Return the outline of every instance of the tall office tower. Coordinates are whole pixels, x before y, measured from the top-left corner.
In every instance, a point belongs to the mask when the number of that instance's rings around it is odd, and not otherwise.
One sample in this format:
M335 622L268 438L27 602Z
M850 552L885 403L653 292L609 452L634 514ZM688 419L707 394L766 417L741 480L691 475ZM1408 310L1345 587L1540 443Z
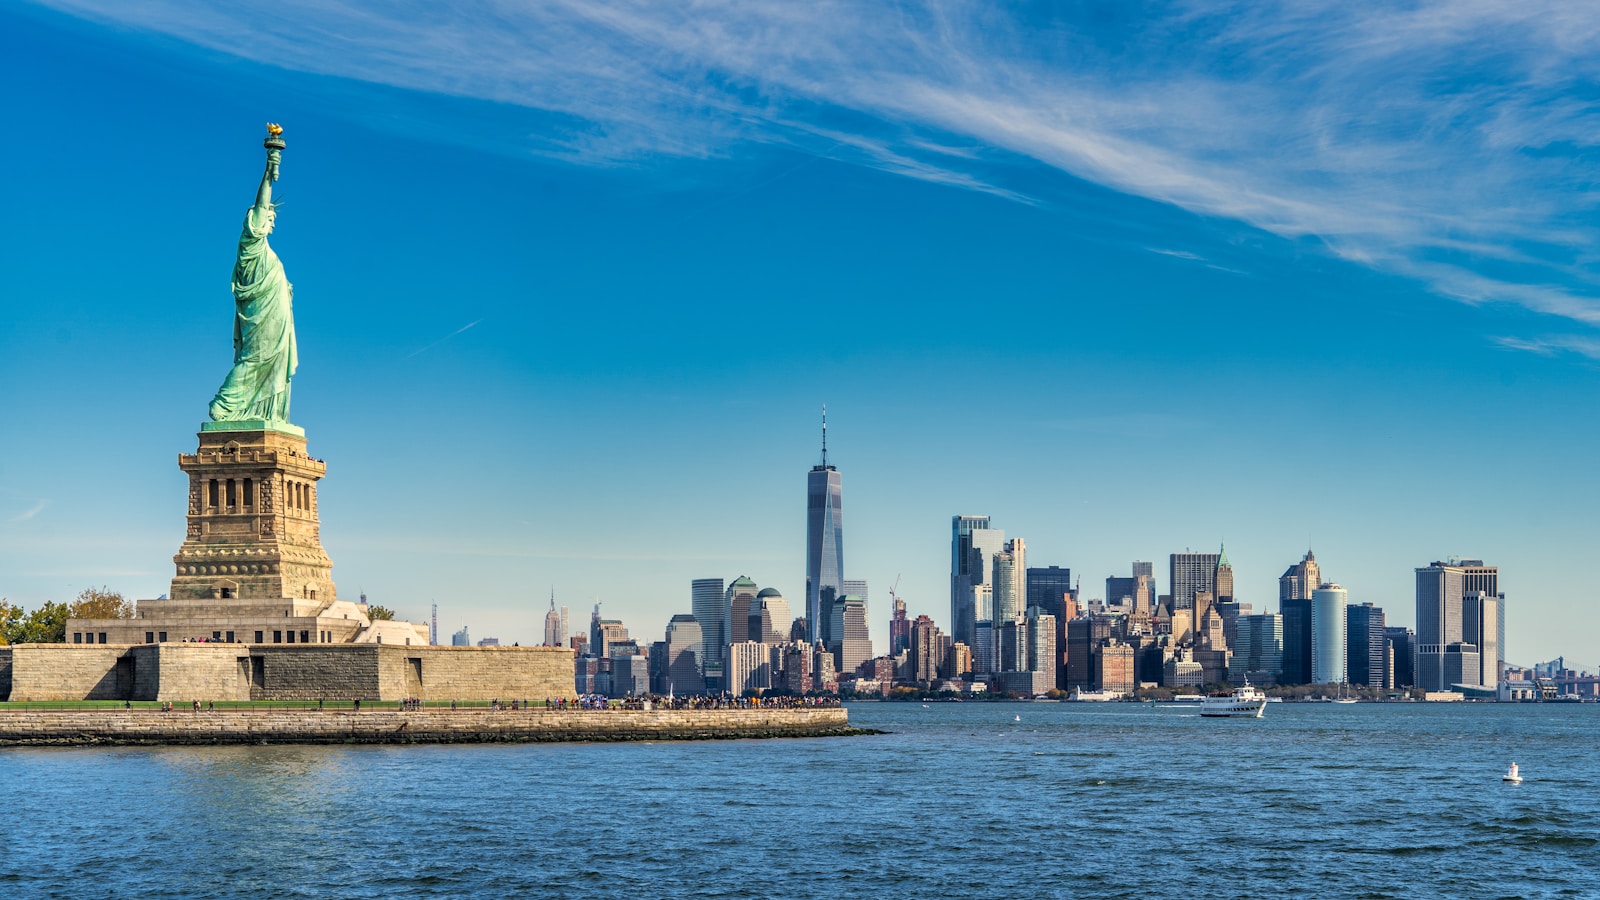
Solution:
M1036 606L1028 609L1025 614L1026 632L1025 660L1026 668L1033 676L1030 687L1033 694L1045 693L1056 687L1057 671L1060 661L1060 655L1057 650L1057 624L1055 616Z
M1005 540L1004 530L990 528L990 516L957 516L952 519L951 610L952 638L977 650L974 631L977 621L993 618L980 614L976 607L976 586L991 584L988 576L993 554L1002 551Z
M897 656L902 652L909 649L911 636L911 620L908 619L905 601L891 589L890 594L893 599L892 615L889 628L890 642L889 655Z
M1311 607L1312 659L1312 682L1317 684L1342 683L1346 677L1345 660L1347 591L1335 583L1325 583L1313 592Z
M620 620L600 618L599 605L597 603L591 621L591 631L587 651L598 658L607 658L616 656L613 645L629 642L628 632Z
M1347 607L1346 646L1347 683L1366 686L1374 690L1382 690L1389 686L1386 648L1385 615L1382 608L1374 607L1370 602Z
M1067 680L1069 689L1081 687L1086 690L1096 690L1097 657L1100 646L1111 637L1111 617L1102 615L1087 615L1068 622Z
M667 647L667 642L663 640L654 642L650 645L649 654L649 682L651 692L655 694L667 694L671 692Z
M569 608L564 605L559 608L559 643L555 646L565 646L568 642L570 636L569 625Z
M1237 621L1232 656L1229 662L1229 682L1238 686L1247 679L1259 686L1268 686L1276 683L1282 673L1283 639L1282 615L1273 613L1240 615Z
M828 464L826 444L826 411L824 406L822 432L822 455L820 464L812 468L807 479L806 574L806 617L809 629L807 638L809 642L826 641L830 603L845 593L843 585L842 490L841 476L835 467Z
M847 594L833 604L831 612L832 620L829 632L833 639L828 648L835 658L836 672L852 673L864 662L873 656L868 628L866 604L859 596Z
M867 579L844 579L842 583L843 586L842 593L847 594L852 594L859 597L865 603L870 603Z
M791 621L788 603L778 590L770 587L760 591L751 606L749 616L749 640L770 644L781 643L789 639L788 627Z
M1169 574L1173 610L1192 609L1194 594L1199 591L1208 591L1215 597L1216 577L1220 554L1187 552L1169 555Z
M1038 607L1051 615L1062 616L1066 609L1066 598L1073 590L1070 568L1051 565L1047 567L1030 567L1026 569L1026 607Z
M1479 649L1479 666L1475 684L1486 687L1496 687L1503 676L1504 662L1500 630L1504 627L1503 595L1481 590L1466 590L1463 599L1463 640L1476 644Z
M995 632L992 620L982 620L977 623L974 629L974 643L971 647L973 658L973 672L978 675L989 675L999 671L995 654Z
M471 646L471 639L466 626L463 626L461 630L452 635L451 646Z
M438 627L437 604L433 602L431 612L429 643L431 645L437 645L438 641Z
M1135 560L1132 564L1131 573L1133 577L1144 576L1149 579L1150 593L1150 601L1153 607L1159 595L1157 581L1154 575L1154 562Z
M1312 593L1320 583L1320 570L1309 548L1302 561L1288 568L1279 580L1279 610L1283 618L1283 671L1280 683L1290 685L1311 683L1311 634L1310 625Z
M908 661L911 680L925 686L937 679L939 667L943 661L941 654L942 644L940 631L931 618L925 615L921 615L911 624Z
M1214 579L1214 595L1216 603L1230 603L1234 601L1234 583L1232 567L1225 554L1225 544L1219 550L1218 562Z
M999 621L996 630L996 647L997 669L1001 674L1027 671L1027 624L1023 619Z
M727 587L724 599L728 610L727 619L728 625L724 638L725 644L740 643L750 640L760 640L751 635L749 630L750 612L759 590L758 585L748 577L740 576Z
M722 648L726 638L723 622L725 595L725 583L723 578L693 579L691 587L691 612L701 629L702 641L696 657L708 691L720 691L722 687Z
M1128 577L1111 576L1106 579L1105 601L1110 605L1127 604L1135 614L1150 614L1153 610L1155 598L1154 578L1146 573L1139 573L1141 566L1147 570L1152 566L1149 562L1133 562L1134 574Z
M1027 595L1026 588L1025 543L1021 537L1006 542L1002 551L993 555L994 593L994 621L998 627L1006 622L1019 620L1024 614Z
M1425 691L1446 691L1456 684L1489 687L1497 686L1503 670L1503 619L1504 595L1498 591L1498 567L1484 565L1481 560L1452 560L1417 569L1415 686Z
M701 694L706 692L702 669L697 656L703 645L702 629L693 615L675 614L667 625L665 639L665 680L667 692L680 696Z
M559 647L564 643L561 634L561 617L556 608L553 590L550 602L550 609L545 616L544 625L544 639L543 646L550 647Z
M1388 626L1385 630L1392 670L1391 687L1398 689L1408 689L1415 686L1415 633L1406 627Z
M1026 607L1037 607L1054 616L1057 630L1055 644L1058 657L1055 674L1055 687L1064 688L1066 683L1066 654L1067 646L1066 623L1075 616L1075 605L1072 601L1075 592L1071 580L1071 568L1050 566L1046 567L1030 567L1026 569L1027 587Z

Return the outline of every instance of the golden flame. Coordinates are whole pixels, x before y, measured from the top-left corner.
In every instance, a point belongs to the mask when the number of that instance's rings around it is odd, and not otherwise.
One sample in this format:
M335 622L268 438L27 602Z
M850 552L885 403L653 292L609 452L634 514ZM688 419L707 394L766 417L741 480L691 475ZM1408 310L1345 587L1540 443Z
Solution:
M281 134L283 130L280 124L272 123L268 123L267 128L269 134L276 136Z

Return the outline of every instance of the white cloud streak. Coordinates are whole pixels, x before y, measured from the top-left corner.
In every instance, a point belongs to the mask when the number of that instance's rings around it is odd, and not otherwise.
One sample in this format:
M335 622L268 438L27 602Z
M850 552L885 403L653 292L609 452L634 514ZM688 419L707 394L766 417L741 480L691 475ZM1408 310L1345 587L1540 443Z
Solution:
M1082 5L1056 19L1023 21L995 5L956 2L914 6L837 2L485 2L476 5L312 0L196 4L165 0L41 0L78 16L159 33L291 69L556 113L530 140L531 150L589 164L630 165L665 155L703 158L734 154L750 143L781 144L925 180L1027 200L1029 194L1001 181L1025 159L1119 191L1298 239L1314 239L1342 258L1424 282L1442 294L1472 303L1503 302L1589 325L1600 325L1600 272L1591 251L1600 123L1590 86L1600 79L1600 13L1585 5L1543 1L1172 3L1164 6Z

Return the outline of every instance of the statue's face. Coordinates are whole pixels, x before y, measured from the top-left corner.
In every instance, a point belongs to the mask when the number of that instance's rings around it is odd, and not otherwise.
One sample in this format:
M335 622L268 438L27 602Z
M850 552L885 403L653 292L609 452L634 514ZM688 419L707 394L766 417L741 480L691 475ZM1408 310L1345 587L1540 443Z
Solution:
M275 227L276 215L275 210L269 208L265 213L264 219L266 232L271 233Z

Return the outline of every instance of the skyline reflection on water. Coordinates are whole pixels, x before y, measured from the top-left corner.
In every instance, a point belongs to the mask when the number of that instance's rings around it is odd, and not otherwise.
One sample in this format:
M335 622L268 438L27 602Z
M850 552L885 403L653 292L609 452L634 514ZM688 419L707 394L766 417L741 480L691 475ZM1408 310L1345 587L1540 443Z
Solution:
M1600 708L1594 705L1274 704L1262 720L1203 720L1192 711L1142 704L970 703L852 704L852 723L893 733L859 738L673 743L367 747L312 746L0 750L14 811L1 824L0 896L143 897L301 896L869 897L1270 896L1594 896L1600 892L1600 766L1594 755ZM1523 785L1499 782L1512 758L1522 766Z

